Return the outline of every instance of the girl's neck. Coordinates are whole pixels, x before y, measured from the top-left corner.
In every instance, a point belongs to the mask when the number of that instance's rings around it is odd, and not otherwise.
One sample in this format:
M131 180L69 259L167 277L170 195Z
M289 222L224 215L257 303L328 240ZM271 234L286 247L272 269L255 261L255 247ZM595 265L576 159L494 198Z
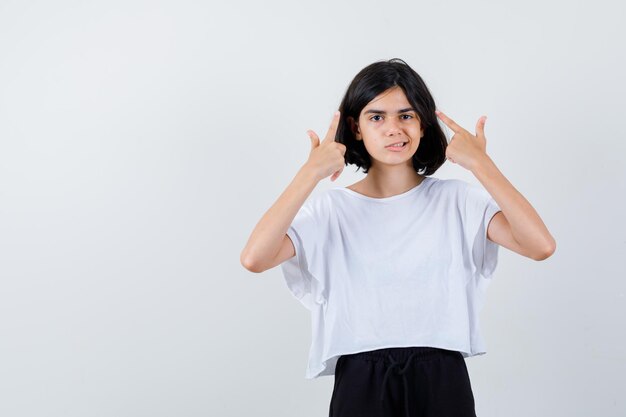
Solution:
M404 193L417 186L424 180L425 176L418 174L414 171L400 175L381 175L370 171L364 179L346 188L367 196L375 198L384 198Z

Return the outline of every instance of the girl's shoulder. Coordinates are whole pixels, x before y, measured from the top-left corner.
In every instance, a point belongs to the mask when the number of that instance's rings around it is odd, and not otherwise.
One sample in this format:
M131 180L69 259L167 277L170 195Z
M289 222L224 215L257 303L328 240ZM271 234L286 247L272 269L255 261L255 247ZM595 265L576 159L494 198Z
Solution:
M334 203L333 202L332 189L326 189L324 190L317 190L307 198L303 205L301 210L305 210L310 212L318 217L322 216L330 212Z
M465 192L468 188L473 186L473 185L463 180L455 178L443 179L437 178L435 182L433 182L433 186L445 191L454 192L461 192L461 193Z

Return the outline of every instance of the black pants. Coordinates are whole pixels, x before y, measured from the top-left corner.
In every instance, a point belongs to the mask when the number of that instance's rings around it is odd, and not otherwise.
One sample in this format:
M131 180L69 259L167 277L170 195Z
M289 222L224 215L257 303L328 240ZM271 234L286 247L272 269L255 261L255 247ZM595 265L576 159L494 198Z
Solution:
M460 352L430 347L394 347L340 356L336 365L334 386L330 406L330 417L475 417L475 403L465 360Z

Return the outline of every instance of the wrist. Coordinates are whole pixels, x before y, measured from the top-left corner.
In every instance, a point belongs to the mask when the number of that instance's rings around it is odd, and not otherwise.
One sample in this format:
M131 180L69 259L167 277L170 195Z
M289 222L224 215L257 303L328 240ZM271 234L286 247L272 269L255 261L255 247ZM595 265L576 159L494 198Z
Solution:
M297 174L297 176L302 177L305 181L310 182L316 185L321 179L315 170L309 165L305 163L300 169Z
M493 164L493 162L490 157L486 154L484 154L477 160L475 162L470 171L474 174L476 175L479 171L483 170L491 164Z

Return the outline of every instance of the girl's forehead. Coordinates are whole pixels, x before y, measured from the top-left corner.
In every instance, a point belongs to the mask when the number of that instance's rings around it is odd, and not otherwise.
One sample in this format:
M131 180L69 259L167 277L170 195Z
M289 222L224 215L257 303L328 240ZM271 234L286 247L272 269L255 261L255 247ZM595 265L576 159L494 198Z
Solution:
M409 102L404 95L402 97L398 96L391 96L390 94L374 99L367 104L361 111L361 115L374 114L398 114L412 111L416 112L416 110Z
M383 92L370 101L364 108L365 109L374 106L386 106L384 105L392 106L400 104L401 105L408 105L409 103L407 98L402 89L398 87L393 87Z

